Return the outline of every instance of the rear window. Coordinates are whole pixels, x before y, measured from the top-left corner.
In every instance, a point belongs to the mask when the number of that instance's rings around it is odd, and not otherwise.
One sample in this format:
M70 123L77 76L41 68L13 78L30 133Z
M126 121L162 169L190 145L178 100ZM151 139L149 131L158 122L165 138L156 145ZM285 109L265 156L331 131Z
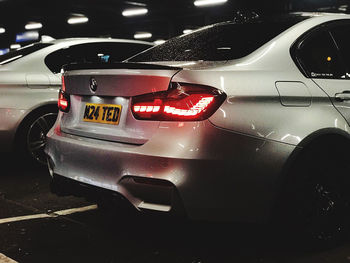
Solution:
M309 17L296 16L284 18L285 19L256 20L249 22L240 23L230 22L222 23L207 27L186 35L184 35L171 39L163 44L154 47L129 59L128 61L135 62L170 61L196 61L200 60L209 61L221 61L241 58L251 53L290 27Z
M19 49L17 49L6 54L0 56L0 65L3 65L12 62L16 60L32 53L39 50L49 46L53 44L47 43L35 43L37 44L32 44Z
M58 50L48 55L45 59L45 63L50 70L54 73L59 73L64 65L75 63L94 63L98 64L103 63L114 63L119 62L151 47L151 44L128 43L118 42L98 42L94 43L88 43L73 45L69 47Z

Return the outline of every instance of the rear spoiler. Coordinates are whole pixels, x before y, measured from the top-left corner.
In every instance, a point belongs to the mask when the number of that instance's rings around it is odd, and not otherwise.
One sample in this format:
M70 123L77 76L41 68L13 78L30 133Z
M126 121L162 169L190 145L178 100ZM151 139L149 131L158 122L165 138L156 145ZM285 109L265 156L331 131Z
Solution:
M165 69L176 70L181 70L182 68L177 67L173 67L161 65L154 64L140 63L123 62L119 63L82 63L68 64L63 66L62 68L64 72L69 71L75 70L94 69L140 69L159 70Z

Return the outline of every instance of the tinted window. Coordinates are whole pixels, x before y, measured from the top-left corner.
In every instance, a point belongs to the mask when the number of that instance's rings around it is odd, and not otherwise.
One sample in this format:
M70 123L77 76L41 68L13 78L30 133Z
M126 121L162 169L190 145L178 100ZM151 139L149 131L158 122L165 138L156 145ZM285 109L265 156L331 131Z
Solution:
M349 73L350 71L350 25L348 24L346 25L341 25L337 26L331 30L333 36L340 50L341 55L343 60L346 67L347 73Z
M157 46L130 59L129 61L136 62L159 61L196 61L200 60L209 61L221 61L241 58L249 54L267 42L293 25L307 18L295 17L292 19L248 22L244 23L223 23L201 29L190 34L174 38L161 45Z
M36 44L32 44L16 50L10 52L6 54L0 56L0 65L6 64L12 62L16 60L32 53L48 46L52 45L53 44L45 43L38 43Z
M45 62L47 66L51 71L55 73L59 73L63 65L74 63L108 63L119 62L152 46L144 44L128 43L117 43L107 42L105 43L89 43L76 45L63 49L54 52L50 54L45 58Z
M305 39L299 47L297 53L298 60L302 67L304 69L308 76L315 78L345 78L345 68L341 60L336 46L329 32L327 31L319 31L314 33Z

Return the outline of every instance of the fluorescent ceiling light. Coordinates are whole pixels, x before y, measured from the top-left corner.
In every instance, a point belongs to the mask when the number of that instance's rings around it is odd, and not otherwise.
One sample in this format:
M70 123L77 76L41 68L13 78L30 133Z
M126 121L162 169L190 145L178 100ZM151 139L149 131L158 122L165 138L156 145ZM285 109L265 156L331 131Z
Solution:
M75 24L86 23L90 20L87 17L83 16L79 17L72 17L67 20L67 23L70 24Z
M8 48L4 48L6 49L0 49L0 55L3 55L9 52L11 50ZM1 63L0 62L0 64L1 64Z
M130 9L125 9L122 13L123 16L127 17L132 16L143 15L148 13L148 9L146 8L134 8Z
M29 22L31 23L27 23L25 26L25 29L28 30L38 29L42 28L42 24L37 22Z
M182 31L184 32L182 33L186 34L190 33L194 30L188 29L186 29Z
M41 41L44 42L50 42L54 40L56 40L52 37L47 35L42 35L41 37Z
M148 32L138 32L140 33L135 33L134 36L135 39L144 39L151 38L152 36L152 34Z
M164 43L166 41L162 39L157 39L159 40L154 41L154 44L159 45Z
M6 32L5 28L0 27L0 34L1 34Z
M194 0L194 5L199 7L200 6L206 6L211 5L222 4L228 1L226 0L196 0L195 2Z
M343 12L347 11L348 7L348 5L342 5L337 9L340 11L345 11Z
M21 47L21 45L19 44L12 44L10 47L10 49L17 49Z
M37 31L25 31L27 32L20 33L16 35L16 41L17 43L21 42L37 40L39 39L39 32Z
M147 4L132 1L125 1L125 4L136 6L140 6L145 7L146 5Z

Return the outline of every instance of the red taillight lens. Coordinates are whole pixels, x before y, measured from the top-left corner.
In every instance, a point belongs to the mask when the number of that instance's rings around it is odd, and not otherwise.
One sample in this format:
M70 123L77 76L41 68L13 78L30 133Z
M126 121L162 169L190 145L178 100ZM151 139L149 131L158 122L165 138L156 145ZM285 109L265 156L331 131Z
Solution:
M63 75L62 74L61 80L62 86L61 87L62 91L66 92L65 79Z
M70 107L70 102L69 95L64 91L66 90L64 78L62 75L62 87L60 91L59 90L58 106L59 110L61 110L63 112L68 112Z
M170 90L136 96L132 98L132 112L135 118L141 120L174 121L190 121L203 120L209 118L220 106L226 97L226 94L221 91L211 87L199 85L172 83Z
M68 112L70 107L70 102L68 94L67 95L64 91L60 90L59 95L58 102L58 106L59 110L60 110L64 112Z

